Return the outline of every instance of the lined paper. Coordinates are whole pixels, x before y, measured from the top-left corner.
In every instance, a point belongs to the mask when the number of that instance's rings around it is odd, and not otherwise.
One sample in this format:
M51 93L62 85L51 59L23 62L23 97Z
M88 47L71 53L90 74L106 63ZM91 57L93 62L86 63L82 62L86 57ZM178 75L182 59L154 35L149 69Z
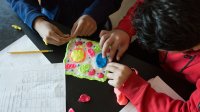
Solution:
M16 69L11 71L7 69L1 69L0 67L0 112L65 112L66 110L65 105L66 107L66 103L65 96L66 96L65 89L65 82L64 65L61 63L57 64L49 64L37 66L33 66L29 68L20 69Z

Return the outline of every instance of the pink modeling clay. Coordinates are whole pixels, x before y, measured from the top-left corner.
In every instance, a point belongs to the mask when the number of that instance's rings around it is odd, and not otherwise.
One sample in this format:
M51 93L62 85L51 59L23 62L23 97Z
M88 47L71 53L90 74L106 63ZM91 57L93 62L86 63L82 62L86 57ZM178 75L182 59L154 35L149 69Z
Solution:
M71 108L67 111L70 112L75 112L73 108Z
M95 51L92 49L88 49L87 51L90 57L94 57L95 55Z
M90 96L89 96L86 94L81 94L78 100L78 102L82 102L83 103L91 101L90 100Z
M76 64L66 64L65 67L66 70L71 69L72 69L76 68Z
M88 47L92 47L93 43L92 45L92 42L87 42L86 45Z
M89 75L91 76L95 74L95 69L93 69L89 71L88 74Z
M74 43L76 44L74 45L78 46L84 44L80 41L78 41Z
M103 73L99 73L98 76L98 78L103 78L104 76L104 74Z

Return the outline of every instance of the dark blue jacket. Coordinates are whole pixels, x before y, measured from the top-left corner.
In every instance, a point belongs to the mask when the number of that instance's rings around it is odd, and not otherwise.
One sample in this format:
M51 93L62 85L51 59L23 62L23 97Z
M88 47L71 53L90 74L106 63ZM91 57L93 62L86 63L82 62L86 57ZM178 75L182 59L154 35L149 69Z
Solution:
M34 20L38 17L41 16L46 17L51 20L56 20L67 21L71 23L74 23L78 17L79 17L84 14L90 15L95 21L96 19L97 24L101 24L106 21L109 16L109 15L118 10L121 4L122 0L41 0L41 5L39 5L38 0L7 0L10 4L13 9L27 25L31 28L32 28Z

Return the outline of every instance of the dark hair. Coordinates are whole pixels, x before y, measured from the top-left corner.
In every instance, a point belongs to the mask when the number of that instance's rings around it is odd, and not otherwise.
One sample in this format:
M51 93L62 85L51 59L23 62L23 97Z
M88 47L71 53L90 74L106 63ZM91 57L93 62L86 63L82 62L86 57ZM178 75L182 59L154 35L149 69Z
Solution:
M148 48L153 49L160 49L172 51L180 51L184 50L189 49L200 43L200 0L145 0L143 4L138 7L133 18L133 23L135 28L137 32L137 34L136 34L143 45Z

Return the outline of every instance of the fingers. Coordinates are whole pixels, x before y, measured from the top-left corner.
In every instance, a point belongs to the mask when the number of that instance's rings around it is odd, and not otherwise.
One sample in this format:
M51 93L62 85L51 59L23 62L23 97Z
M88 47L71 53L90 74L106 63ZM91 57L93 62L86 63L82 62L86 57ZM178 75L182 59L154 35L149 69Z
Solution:
M74 36L73 33L74 35L74 32L76 29L78 25L76 21L76 24L75 22L71 30L71 36Z
M114 62L110 62L112 63L108 63L106 69L106 71L108 67L109 70L107 71L112 70L114 70L112 68L114 67L115 68L114 71L110 71L112 72L116 71L121 70L124 68L124 65ZM110 70L110 68L111 68L111 69Z
M83 29L82 25L80 24L78 24L74 31L75 32L72 32L71 36L74 37L78 36L82 36L81 33Z
M114 39L112 38L108 38L104 44L103 43L102 52L102 56L105 57L106 57L106 53L108 50L111 45L112 47L113 42L114 44Z
M69 40L65 38L66 36L54 25L47 21L42 21L44 22L41 22L38 26L37 30L36 30L39 34L45 41L45 43L47 43L59 46L60 45L64 44Z
M62 32L56 27L54 27L54 32L56 33L53 33L52 38L60 43L67 43L65 42L69 40L68 36L69 38L69 35L66 35Z
M92 25L89 23L87 23L87 24L83 26L83 31L79 34L82 36L88 36L92 34L93 32L93 25Z
M117 61L119 61L122 56L128 48L128 45L124 46L122 46L119 50L118 48L118 52L116 56Z
M118 48L119 41L115 41L113 45L111 47L110 53L109 62L113 62L112 61Z
M120 74L108 73L107 76L108 80L109 79L108 83L113 86L116 87L116 86L118 82L118 75Z
M54 40L59 43L60 42L61 42L60 36L58 35L54 32L52 32L49 36L48 38L47 36L47 41L49 37L50 38Z
M116 87L115 81L113 80L109 80L108 83L110 85Z
M78 24L73 27L71 33L73 37L76 36L89 36L93 34L96 30L97 29L95 25L91 23L87 22L89 23L85 22L79 22Z
M106 70L109 71L110 71L116 74L121 74L122 76L131 75L129 74L133 72L132 71L128 66L114 62L110 62L112 63L108 63L106 67Z
M122 84L122 82L118 79L117 78L119 77L115 76L118 74L109 74L111 75L107 75L107 77L113 77L111 78L107 78L111 80L108 80L108 84L117 88L121 86Z
M112 73L107 73L106 75L108 79L115 79L115 75Z
M127 79L131 76L132 72L132 70L128 67L125 65L123 65L118 63L110 62L112 63L108 63L106 67L106 70L111 72L112 73L107 73L107 76L109 80L108 83L113 86L115 87L119 87L123 85Z
M115 34L114 36L111 32L103 30L102 30L100 34L101 37L100 42L100 46L102 49L102 53L104 58L105 57L108 50L109 48L110 50L110 55L109 62L113 62L112 61L118 49L120 41L116 40L115 37L116 39Z
M97 29L97 28L94 24L91 28L90 33L89 31L88 36L92 35Z
M100 44L101 49L102 48L105 42L110 36L107 32L106 34L102 35L100 41L99 46Z
M104 30L101 31L99 36L102 37L103 35L108 33L110 31Z
M106 71L113 72L117 72L118 70L119 69L115 66L113 66L109 65L109 62L108 64L106 67Z
M83 25L83 29L81 33L80 32L80 36L89 36L89 32L90 34L92 30L92 26L88 24L84 26Z
M68 42L72 37L70 37L68 36L68 38L64 38L67 37L66 35L62 34L65 36L63 37L62 37L56 33L54 32L52 32L51 35L50 35L44 39L48 42L46 43L52 44L57 46L62 45Z
M55 33L61 37L64 37L65 36L63 32L62 32L56 27L54 27L54 29Z
M60 43L51 38L46 38L46 40L48 44L52 44L58 46L60 45Z
M87 15L82 15L74 24L71 31L71 36L75 37L78 36L88 36L92 34L96 31L97 27L96 21L91 17Z

